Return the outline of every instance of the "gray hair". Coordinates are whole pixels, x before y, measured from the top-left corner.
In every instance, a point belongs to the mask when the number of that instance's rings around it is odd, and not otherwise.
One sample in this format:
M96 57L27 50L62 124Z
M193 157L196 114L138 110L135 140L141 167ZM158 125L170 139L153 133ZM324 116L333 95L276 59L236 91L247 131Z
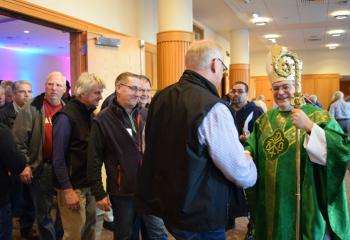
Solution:
M1 83L1 85L5 90L7 86L8 87L12 87L11 88L14 92L14 83L11 81L7 80L3 80Z
M20 85L24 84L29 85L32 89L32 84L29 82L25 80L19 80L14 83L13 91L16 92L19 87L20 87Z
M104 81L96 75L92 73L84 72L79 77L77 83L76 81L75 90L75 95L78 97L85 93L89 92L95 85L98 85L98 87L105 88L105 86L106 86Z
M61 78L63 86L65 87L66 85L66 78L62 73L57 71L52 71L54 72L49 73L46 79L46 83L45 81L46 84L48 80L54 76L59 76L57 77Z
M135 74L130 72L124 72L120 74L119 74L115 81L115 85L117 85L121 83L125 84L128 83L129 79L129 77L136 78L140 79L140 75Z
M0 93L5 93L5 89L0 85Z
M208 40L202 40L200 41L194 41L190 46L186 53L185 60L185 64L187 68L194 68L204 70L208 69L210 65L212 60L216 58L220 58L223 62L222 48L216 43L212 41Z
M151 87L152 85L150 79L146 76L141 74L141 75L138 76L141 78L139 79L144 80L148 82Z
M333 101L340 100L338 99L343 99L344 95L344 93L340 91L336 91L334 94L333 99Z

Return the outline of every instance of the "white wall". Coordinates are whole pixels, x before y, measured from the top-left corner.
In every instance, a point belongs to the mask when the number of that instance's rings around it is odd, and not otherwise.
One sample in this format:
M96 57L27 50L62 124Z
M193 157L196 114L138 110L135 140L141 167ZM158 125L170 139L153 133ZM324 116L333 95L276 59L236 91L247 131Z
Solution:
M302 60L303 62L303 74L317 74L338 73L341 75L350 75L350 49L339 48L334 50L323 49L315 50L295 51ZM265 52L257 52L251 53L250 60L250 76L265 76L266 74L265 68L267 51Z
M128 35L133 36L137 36L136 17L137 13L136 8L136 0L27 0L27 1L58 12L104 27Z
M199 22L195 20L194 21L194 22L204 29L204 39L215 41L217 43L223 48L224 53L224 61L227 67L229 67L230 63L230 57L228 56L226 56L226 52L230 52L230 42L224 38L220 35L213 31L209 28Z

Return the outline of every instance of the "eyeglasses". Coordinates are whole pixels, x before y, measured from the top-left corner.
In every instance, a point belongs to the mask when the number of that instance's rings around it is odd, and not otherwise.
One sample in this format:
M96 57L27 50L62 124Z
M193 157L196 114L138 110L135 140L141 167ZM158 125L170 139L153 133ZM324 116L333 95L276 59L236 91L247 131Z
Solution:
M219 62L223 65L223 71L227 71L228 69L226 65L224 63L220 58L214 58L220 61Z
M145 89L140 88L136 86L130 86L126 84L120 83L120 85L127 87L134 93L138 92L142 92L142 93L146 91Z
M32 93L32 90L26 90L28 91L24 90L19 90L17 91L16 92L16 93L23 94L25 93L30 94Z
M277 86L273 86L272 89L274 92L278 92L279 90L288 91L291 89L291 85L289 84L285 84L283 85Z

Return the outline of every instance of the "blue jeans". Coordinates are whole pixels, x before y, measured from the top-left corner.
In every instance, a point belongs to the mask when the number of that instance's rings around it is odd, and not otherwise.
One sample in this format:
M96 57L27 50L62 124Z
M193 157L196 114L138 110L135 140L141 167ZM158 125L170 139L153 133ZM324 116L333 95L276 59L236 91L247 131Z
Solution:
M144 227L143 231L141 230L143 240L164 240L168 239L168 236L162 219L156 216L144 214L140 216L141 221Z
M12 238L12 220L11 207L10 203L9 203L1 207L0 208L0 239L3 240L11 240Z
M167 226L168 231L174 236L176 240L225 240L225 230L224 228L210 231L197 232L180 230L172 227L171 226Z
M138 231L136 214L134 210L133 197L127 197L115 196L109 195L111 201L114 218L114 230L113 232L114 236L114 240L121 240L138 239ZM133 228L135 224L135 229Z
M56 220L54 224L50 214L53 206L53 200L55 193L53 186L52 165L45 163L41 171L34 176L32 182L29 186L35 209L36 215L36 219L41 240L42 239L49 240L53 240L60 239L63 235L63 230L59 212L59 210L57 207Z

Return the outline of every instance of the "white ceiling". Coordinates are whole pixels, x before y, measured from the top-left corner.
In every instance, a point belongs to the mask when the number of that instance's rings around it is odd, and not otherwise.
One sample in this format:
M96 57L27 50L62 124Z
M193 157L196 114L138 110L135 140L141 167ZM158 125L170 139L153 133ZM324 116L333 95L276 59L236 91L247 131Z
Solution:
M46 55L63 56L69 57L70 50L69 41L69 33L39 25L24 21L0 15L0 48L14 50L18 52L24 52L44 54ZM28 34L24 33L24 30L28 30L31 32Z
M238 29L248 29L250 33L250 47L251 51L262 51L268 49L271 44L269 40L264 39L264 35L273 33L281 35L277 42L290 48L295 50L316 49L325 48L325 44L330 43L339 43L341 48L350 48L350 19L338 20L330 16L330 13L336 10L346 9L350 11L350 0L193 0L193 18L211 29L229 41L230 41L231 31ZM9 47L23 49L31 48L29 51L37 52L50 55L69 56L69 34L65 32L16 19L6 17L0 15L0 48ZM256 26L250 22L251 16L253 12L257 12L262 16L271 18L272 20L267 26ZM340 37L333 37L325 33L332 29L343 29L347 31ZM23 33L24 30L29 30L30 34ZM310 39L320 39L317 41L310 41Z
M248 29L250 33L250 47L251 51L257 51L266 50L272 43L263 37L266 34L277 34L281 35L277 42L290 48L300 50L325 48L325 44L332 43L339 43L341 47L350 47L350 19L337 20L329 14L337 10L350 10L350 0L248 0L193 0L193 14L195 19L230 41L231 31L238 29ZM267 17L273 20L265 26L256 26L250 22L253 12L257 12L262 16ZM332 37L326 32L333 29L343 29L347 31L340 37ZM318 39L318 41L313 41L309 39Z

